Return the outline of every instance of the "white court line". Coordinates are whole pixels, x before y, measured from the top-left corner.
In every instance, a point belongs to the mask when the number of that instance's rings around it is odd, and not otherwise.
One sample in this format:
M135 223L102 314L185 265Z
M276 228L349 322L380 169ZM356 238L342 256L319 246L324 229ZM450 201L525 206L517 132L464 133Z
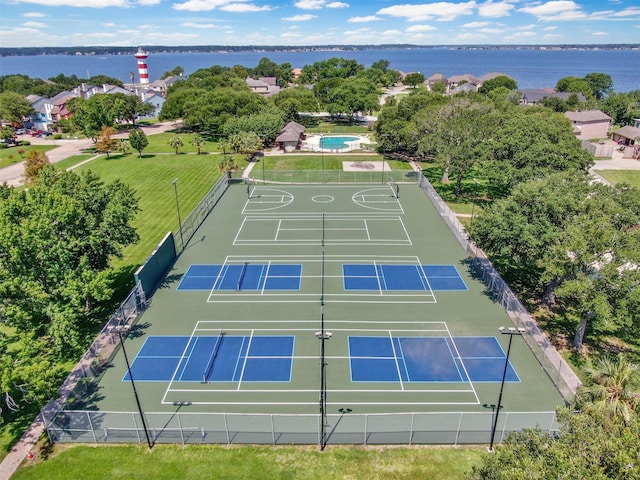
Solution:
M249 356L249 353L254 334L254 332L252 329L251 332L245 355L237 387L236 391L240 391L245 370L247 361Z
M367 218L363 219L364 227L365 230L367 235L367 240L371 241L371 237L367 222Z
M172 385L174 382L179 369L186 367L186 363L182 365L183 360L190 357L191 353L195 347L195 343L192 345L193 338L195 333L195 328L194 328L184 349L181 358L176 367L174 371L171 379L165 390L161 403L164 403L167 395L171 390ZM190 346L189 356L187 358L186 353Z
M464 362L460 361L468 382L472 389L477 402L480 403L480 401L475 388L471 380L465 365L464 366ZM453 346L458 359L461 359L461 356L449 330L448 334L450 342ZM451 352L453 359L457 358L453 354L453 352ZM447 324L447 331L449 329Z
M401 390L404 391L404 384L402 380L402 377L399 362L399 358L395 349L395 345L393 340L393 336L391 330L388 331L389 338L391 342L397 372Z

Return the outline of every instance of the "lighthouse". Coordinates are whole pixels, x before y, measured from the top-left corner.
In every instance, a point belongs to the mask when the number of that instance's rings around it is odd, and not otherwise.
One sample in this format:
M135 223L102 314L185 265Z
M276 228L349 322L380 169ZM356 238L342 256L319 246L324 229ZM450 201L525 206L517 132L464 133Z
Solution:
M146 60L148 56L148 53L144 51L140 46L135 56L137 60L139 76L140 80L140 84L149 84L149 79L147 65Z

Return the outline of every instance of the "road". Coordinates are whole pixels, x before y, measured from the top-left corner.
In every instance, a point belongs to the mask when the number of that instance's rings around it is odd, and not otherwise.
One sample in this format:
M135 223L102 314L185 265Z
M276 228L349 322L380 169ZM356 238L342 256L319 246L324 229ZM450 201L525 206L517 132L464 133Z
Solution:
M54 140L50 137L46 138L35 138L28 136L24 136L24 139L30 141L32 145L56 145L56 147L46 153L50 163L55 163L75 155L86 153L85 150L93 146L93 142L89 139L62 139ZM20 162L1 169L0 170L0 184L6 183L11 186L17 186L23 183L24 162ZM167 122L141 127L147 136L168 131L179 127L179 124L171 122ZM126 138L128 134L124 133L115 136L115 138Z

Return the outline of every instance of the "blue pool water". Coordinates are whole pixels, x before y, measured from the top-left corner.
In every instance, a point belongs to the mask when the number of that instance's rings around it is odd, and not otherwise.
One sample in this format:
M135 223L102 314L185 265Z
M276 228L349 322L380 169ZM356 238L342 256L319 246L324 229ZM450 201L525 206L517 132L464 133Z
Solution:
M330 137L322 137L320 140L320 147L328 149L346 149L350 146L345 142L350 142L357 141L360 137L350 136L332 136Z

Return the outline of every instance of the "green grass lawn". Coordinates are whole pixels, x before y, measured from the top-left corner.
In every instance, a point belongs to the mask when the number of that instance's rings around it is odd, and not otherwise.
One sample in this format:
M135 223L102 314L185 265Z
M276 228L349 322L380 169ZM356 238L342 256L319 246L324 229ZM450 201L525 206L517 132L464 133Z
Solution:
M441 479L454 480L466 478L473 465L477 465L485 451L482 447L416 447L412 448L378 447L329 447L322 453L316 447L294 446L279 447L259 446L196 446L158 445L150 451L143 446L133 445L115 446L100 447L86 446L56 447L50 458L43 462L36 459L30 464L19 469L12 478L16 480L62 480L81 478L86 480L109 479L165 480L180 479L198 480L203 479L252 480L265 479L381 480L394 479Z
M383 161L385 158L381 155L374 154L360 155L355 156L347 154L341 155L323 155L319 153L310 154L306 153L302 154L278 155L262 157L265 161L264 168L268 170L320 170L324 164L324 170L343 170L343 161L358 161L362 162L373 161ZM388 164L392 170L411 170L411 166L406 162L386 159ZM254 167L254 171L262 168L261 159Z
M617 184L626 183L637 188L640 188L640 170L600 170L596 172L607 180L613 184Z
M0 168L3 168L19 162L23 161L29 151L33 150L46 152L55 148L55 145L31 145L27 146L15 146L0 149ZM21 156L20 151L24 151Z
M305 129L305 133L309 134L318 133L326 133L337 134L342 133L357 134L364 134L371 133L367 126L359 125L351 125L347 123L321 122L316 126L312 126Z
M154 153L171 153L175 154L175 149L169 144L169 140L175 136L179 136L182 140L184 145L179 148L179 153L197 153L197 148L190 143L195 135L191 133L178 133L171 131L168 132L160 133L147 136L150 144L143 150L143 155ZM205 143L202 147L201 152L203 153L222 152L222 148L217 142L205 141Z
M219 178L218 163L221 157L217 155L188 155L184 154L158 155L144 154L140 159L136 152L125 155L113 155L108 159L103 156L79 167L77 171L90 170L100 176L103 181L110 182L119 179L135 188L139 199L140 211L136 217L134 224L140 237L140 242L125 249L125 258L118 262L116 266L140 264L144 261L167 232L178 228L177 212L173 179L178 178L177 187L182 219L192 210Z

